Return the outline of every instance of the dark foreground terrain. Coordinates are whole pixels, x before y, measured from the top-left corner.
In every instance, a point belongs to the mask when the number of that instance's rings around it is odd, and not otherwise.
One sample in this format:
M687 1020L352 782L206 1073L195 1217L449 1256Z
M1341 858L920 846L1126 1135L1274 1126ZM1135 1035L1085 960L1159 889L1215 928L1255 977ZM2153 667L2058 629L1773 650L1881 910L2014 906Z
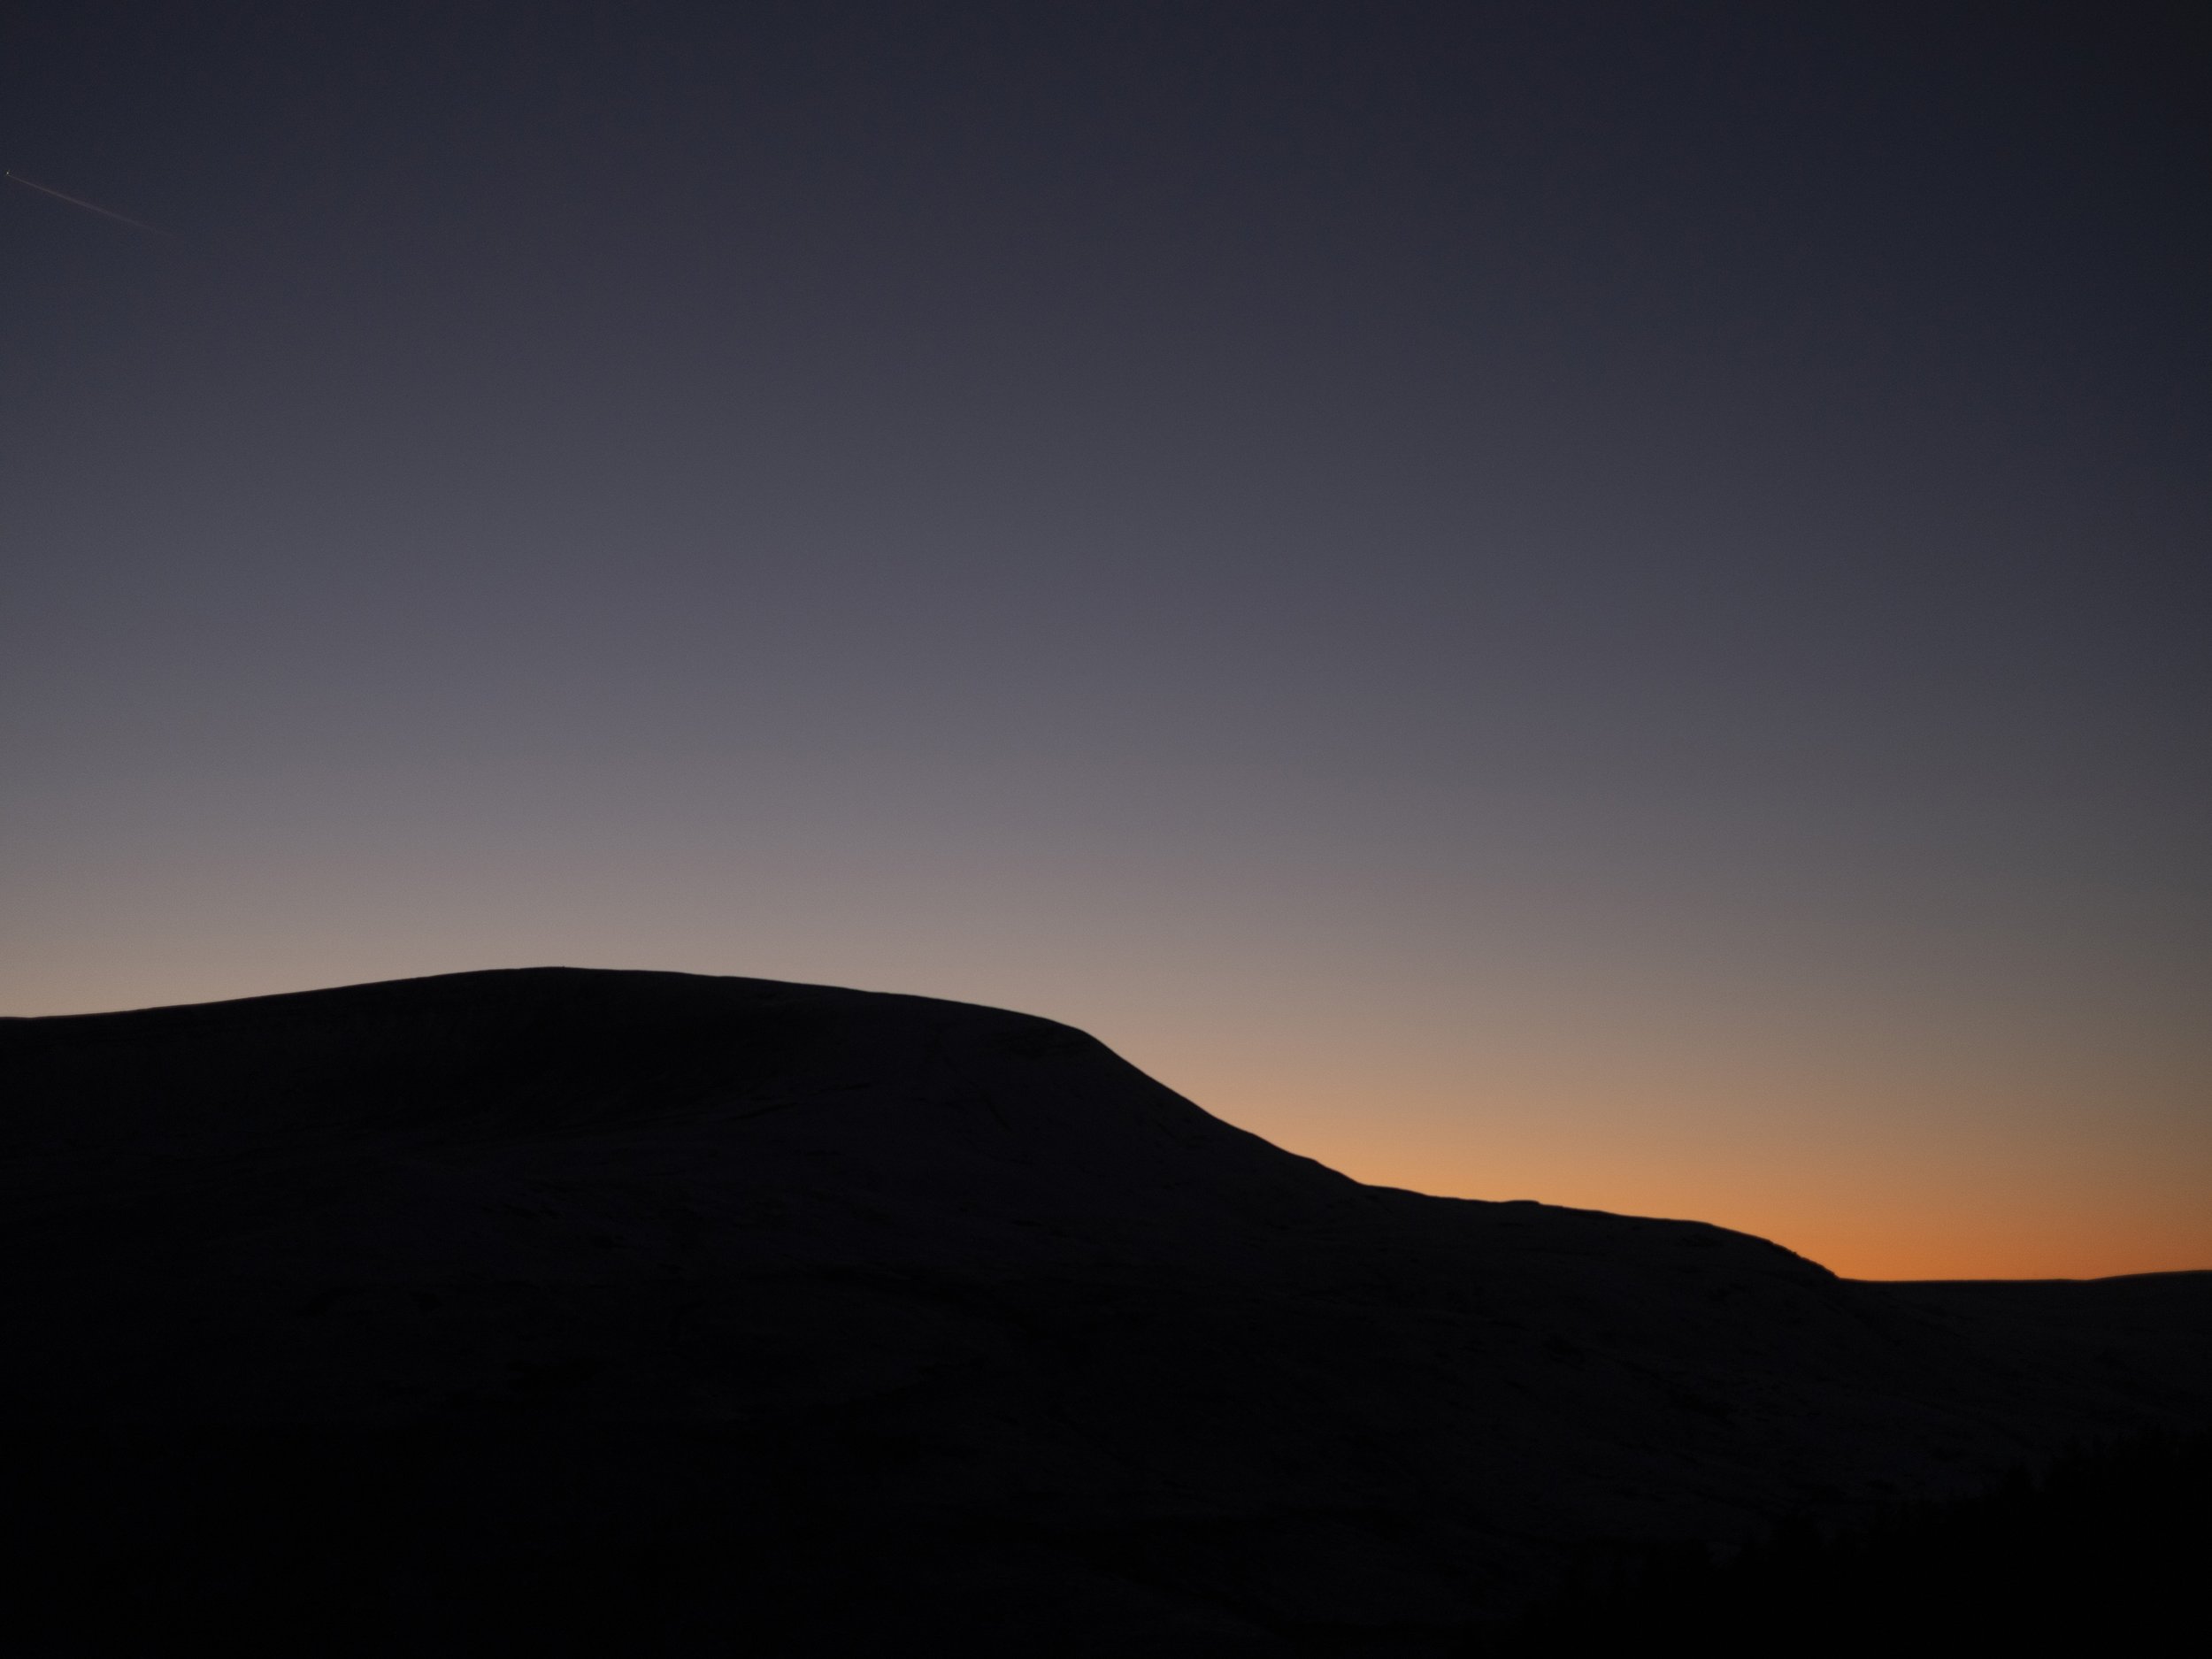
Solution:
M1770 1538L1724 1561L1697 1545L1677 1547L1605 1581L1586 1572L1517 1623L1505 1648L1530 1654L1617 1651L1630 1646L1731 1654L1777 1651L1861 1655L1901 1645L1914 1651L2043 1653L2185 1651L2203 1640L2205 1564L2212 1560L2212 1435L2150 1434L2071 1453L2038 1473L2017 1468L1991 1489L1964 1498L1888 1506L1871 1519L1826 1535L1805 1522L1786 1523Z
M1847 1282L1774 1245L1709 1226L1367 1188L1215 1120L1066 1026L975 1007L756 981L545 970L465 975L204 1006L0 1024L0 1446L10 1576L0 1648L26 1653L169 1652L189 1647L338 1653L1441 1655L1517 1646L1570 1574L1624 1574L1985 1486L2004 1471L2145 1431L2193 1432L2212 1415L2212 1273L2084 1283L1896 1286Z

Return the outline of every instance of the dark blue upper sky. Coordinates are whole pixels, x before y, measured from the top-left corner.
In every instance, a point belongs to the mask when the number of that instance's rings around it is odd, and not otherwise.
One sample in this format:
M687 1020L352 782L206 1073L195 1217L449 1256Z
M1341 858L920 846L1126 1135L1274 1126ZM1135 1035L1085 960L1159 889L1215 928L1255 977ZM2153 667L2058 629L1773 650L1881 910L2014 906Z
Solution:
M18 9L0 51L0 148L12 172L163 228L150 235L12 184L1 202L0 1008L27 1013L545 958L815 978L1017 1003L1093 1026L1208 1104L1341 1164L1473 1192L1493 1168L1557 1187L1609 1137L1650 1149L1687 1121L1754 1172L1894 1140L1898 1122L1981 1125L1909 1154L1958 1184L1993 1137L2025 1147L2008 1204L2155 1212L2212 1175L2204 1011L2212 907L2212 235L2208 25L2185 6L1270 4L80 6ZM2212 1249L2200 1221L2180 1221L2125 1261ZM2058 1189L2115 1144L2096 1202ZM1624 1173L1590 1202L1675 1202ZM1865 1151L1867 1191L1903 1179Z

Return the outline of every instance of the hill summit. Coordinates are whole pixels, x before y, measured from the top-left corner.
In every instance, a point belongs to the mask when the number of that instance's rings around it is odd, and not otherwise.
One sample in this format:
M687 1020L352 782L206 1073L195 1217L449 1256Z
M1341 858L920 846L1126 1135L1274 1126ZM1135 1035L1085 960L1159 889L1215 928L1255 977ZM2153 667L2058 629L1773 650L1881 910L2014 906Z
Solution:
M2200 1421L2212 1402L2212 1274L2031 1286L1853 1284L1770 1243L1700 1224L1426 1196L1361 1185L1214 1118L1065 1025L964 1004L755 980L535 968L125 1013L0 1022L0 1231L12 1261L0 1400L23 1470L11 1523L52 1585L132 1584L109 1609L265 1626L280 1646L335 1605L373 1640L470 1652L573 1638L581 1651L724 1652L737 1632L773 1653L843 1652L926 1627L971 1653L1454 1652L1586 1563L1695 1541L1737 1546L1786 1519L1845 1520L1889 1499L1950 1493L2081 1440Z

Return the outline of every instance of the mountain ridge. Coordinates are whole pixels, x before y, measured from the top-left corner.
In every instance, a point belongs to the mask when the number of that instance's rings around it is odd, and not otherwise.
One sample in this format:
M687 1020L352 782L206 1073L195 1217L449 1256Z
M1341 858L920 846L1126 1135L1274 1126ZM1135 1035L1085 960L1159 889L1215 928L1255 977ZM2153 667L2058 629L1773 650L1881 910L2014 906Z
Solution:
M1036 1612L1008 1646L1066 1641L1051 1609L1090 1607L1103 1644L1208 1651L1447 1651L1544 1594L1577 1552L1685 1540L1740 1545L1788 1516L1845 1519L1886 1501L1963 1490L2006 1466L2139 1428L2198 1424L2212 1409L2212 1274L2010 1288L1851 1282L1769 1242L1709 1225L1367 1187L1210 1117L1070 1025L974 1005L766 981L543 968L497 971L167 1009L0 1023L0 1245L20 1267L5 1294L19 1341L0 1365L0 1421L31 1428L377 1439L415 1448L426 1492L491 1517L438 1548L472 1561L619 1556L690 1504L808 1580L850 1526L869 1532L882 1606L939 1620L972 1618L977 1572ZM793 1652L835 1650L856 1615L712 1579L683 1593L702 1607L775 1601ZM488 1428L573 1476L562 1502L470 1461Z

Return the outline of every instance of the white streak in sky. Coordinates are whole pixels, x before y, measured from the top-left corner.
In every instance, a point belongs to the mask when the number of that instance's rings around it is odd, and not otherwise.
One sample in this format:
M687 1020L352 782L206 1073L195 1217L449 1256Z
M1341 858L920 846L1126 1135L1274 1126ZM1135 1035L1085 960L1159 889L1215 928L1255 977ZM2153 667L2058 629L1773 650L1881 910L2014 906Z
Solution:
M152 234L165 235L169 234L153 227L67 194L32 181L10 171L4 175L9 180L58 200Z

